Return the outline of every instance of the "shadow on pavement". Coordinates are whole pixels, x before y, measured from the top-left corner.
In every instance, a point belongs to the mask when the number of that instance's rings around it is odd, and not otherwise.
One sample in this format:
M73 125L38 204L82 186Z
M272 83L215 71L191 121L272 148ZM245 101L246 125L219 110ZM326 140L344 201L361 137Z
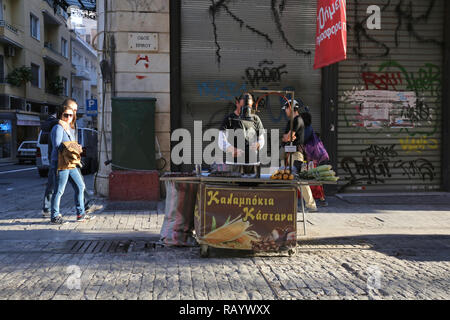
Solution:
M314 250L371 250L375 251L404 260L419 261L450 261L450 235L415 235L393 234L385 234L383 235L366 235L346 237L334 237L309 240L302 240L298 241L298 252Z
M159 243L160 234L153 231L137 231L123 230L119 232L112 230L108 232L103 230L98 232L93 231L85 232L70 230L47 230L17 230L3 231L0 236L1 247L0 254L15 252L39 252L69 254L83 254L96 253L93 249L102 247L110 249L97 253L113 254L118 253L122 254L150 252L176 252L176 259L189 259L193 257L200 257L200 250L198 246L190 247L169 246L165 247ZM413 235L389 234L387 235L366 235L346 237L335 237L304 240L299 240L294 258L298 259L303 254L323 253L323 251L340 251L365 250L375 251L388 256L403 260L421 262L450 262L450 235ZM277 259L289 257L288 252L266 252L254 253L250 251L245 251L210 248L210 258L222 259L235 258L250 258L257 257ZM118 252L112 247L126 249ZM130 254L130 259L134 258Z
M356 213L361 214L367 214L378 213L381 211L445 211L450 212L450 196L350 196L329 196L325 198L328 203L328 207L322 207L318 206L318 213L344 213L352 214Z

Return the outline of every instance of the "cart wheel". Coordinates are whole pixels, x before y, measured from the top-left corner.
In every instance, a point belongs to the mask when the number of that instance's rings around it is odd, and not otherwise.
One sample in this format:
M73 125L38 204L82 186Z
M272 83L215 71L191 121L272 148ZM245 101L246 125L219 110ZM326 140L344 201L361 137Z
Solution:
M295 255L296 251L296 249L289 249L288 251L288 255L291 256Z
M209 257L209 249L208 245L201 245L200 248L200 255L202 258L206 258Z

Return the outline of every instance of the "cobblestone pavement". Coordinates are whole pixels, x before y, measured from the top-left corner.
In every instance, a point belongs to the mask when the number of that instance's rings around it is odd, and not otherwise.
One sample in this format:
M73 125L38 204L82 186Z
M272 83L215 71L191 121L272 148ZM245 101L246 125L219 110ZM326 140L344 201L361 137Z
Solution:
M54 245L41 242L26 250L0 253L0 299L142 299L167 300L192 299L201 300L212 299L255 300L292 299L449 299L449 280L450 262L438 258L439 247L416 250L412 249L391 255L371 249L366 245L345 245L313 244L301 246L295 256L250 256L223 254L206 259L199 258L198 248L135 248L125 253L100 253L76 254L57 250L36 250ZM435 239L429 242L435 244L443 241ZM22 242L21 247L31 244Z
M3 176L4 185L0 191L0 299L70 299L83 300L88 299L203 300L212 299L225 300L379 299L450 299L450 213L447 194L438 205L433 198L427 204L421 200L414 206L404 199L396 199L396 203L389 204L385 201L366 203L364 199L356 198L345 201L332 197L328 198L329 207L320 209L319 213L307 214L307 237L302 236L303 225L299 223L299 246L295 256L276 254L255 255L227 250L212 250L210 259L200 258L199 247L187 248L162 247L158 245L159 234L164 220L164 202L155 207L145 207L110 209L99 198L97 204L105 210L95 212L96 219L83 223L76 223L73 205L73 195L69 189L62 202L62 212L67 223L61 226L49 225L49 218L42 218L40 210L45 179L29 178L23 174L24 183L18 183L16 177L7 179ZM86 177L87 185L92 185L92 177Z
M244 300L355 299L450 299L450 235L382 234L310 239L300 239L297 253L291 257L281 254L252 255L247 253L223 250L212 250L210 258L200 258L199 248L165 248L158 245L157 240L163 220L163 207L152 211L108 212L99 212L95 220L85 223L76 223L70 208L64 211L69 222L62 226L53 226L39 216L38 211L13 212L3 213L0 228L0 299L62 299L91 300L97 299L194 300L221 299Z

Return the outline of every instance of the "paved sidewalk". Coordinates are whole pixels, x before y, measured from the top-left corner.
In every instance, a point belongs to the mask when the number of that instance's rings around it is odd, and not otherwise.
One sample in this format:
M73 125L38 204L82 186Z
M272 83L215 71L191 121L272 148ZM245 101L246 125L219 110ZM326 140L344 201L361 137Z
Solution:
M450 194L443 193L430 200L430 196L397 196L393 197L385 196L339 195L327 198L328 207L319 207L319 212L306 213L307 223L307 236L303 235L303 224L298 222L298 235L300 240L333 237L345 237L363 235L386 235L390 234L407 235L450 235ZM52 238L63 239L81 238L92 239L107 237L143 237L154 240L158 239L164 218L165 200L156 203L148 202L115 202L111 203L99 197L95 202L98 210L93 213L96 217L93 221L82 223L76 222L75 209L67 207L61 211L67 224L59 226L50 224L48 219L42 218L39 210L11 211L2 213L0 223L0 239L25 239ZM412 199L423 198L414 202L421 204L414 204ZM297 220L301 220L300 213Z
M408 202L398 204L399 200L383 196L374 204L372 200L343 195L328 198L329 206L316 213L307 214L307 237L301 236L302 224L298 224L299 244L297 254L291 257L274 254L250 255L246 253L222 250L214 250L210 259L200 259L198 248L164 248L156 244L164 218L164 202L135 205L134 210L118 209L101 199L96 202L105 210L94 213L97 217L92 222L76 223L73 208L67 208L62 212L69 223L61 226L54 226L40 216L39 210L16 211L3 212L0 218L0 299L184 299L188 300L225 299L241 300L260 299L450 299L450 203L448 194L440 194L433 204Z
M377 235L450 235L450 193L419 193L415 194L374 194L370 195L358 194L339 194L334 197L327 197L329 207L320 208L318 213L307 214L308 226L308 236L314 238L342 236Z

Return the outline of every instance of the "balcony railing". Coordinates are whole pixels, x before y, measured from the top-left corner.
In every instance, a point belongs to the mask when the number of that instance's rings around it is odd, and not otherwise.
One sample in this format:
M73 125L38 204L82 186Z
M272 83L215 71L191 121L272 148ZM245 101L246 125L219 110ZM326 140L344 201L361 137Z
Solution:
M56 13L63 17L66 21L69 17L66 11L64 11L62 7L58 5ZM54 7L54 0L44 0L53 10Z
M53 44L54 43L48 42L44 42L44 47L48 49L52 52L62 57L66 58L68 57L66 57L60 52L54 49Z
M52 52L58 55L61 55L62 56L60 52L59 52L53 48L53 44L50 42L44 42L44 47L48 49Z
M10 24L8 23L4 20L0 20L0 27L2 27L6 28L15 34L18 35L19 31L19 30Z
M83 66L79 65L75 65L76 72L74 75L74 77L84 80L91 80L91 76L88 70Z

